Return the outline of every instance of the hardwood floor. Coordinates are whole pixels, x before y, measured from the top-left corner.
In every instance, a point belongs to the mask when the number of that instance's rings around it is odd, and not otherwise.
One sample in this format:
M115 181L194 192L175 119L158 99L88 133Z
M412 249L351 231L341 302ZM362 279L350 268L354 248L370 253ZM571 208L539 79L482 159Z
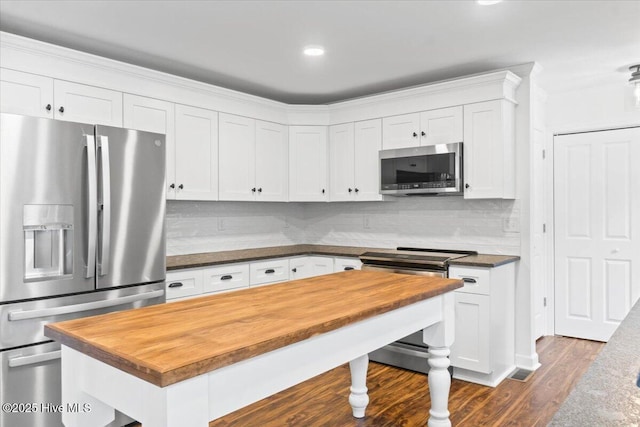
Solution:
M350 377L348 365L344 365L292 388L284 391L210 423L208 427L274 427L278 426L313 427L335 426L346 427L368 427L425 426L428 418L429 398L426 376L370 362L367 382L370 400L365 418L359 420L352 417L348 400ZM538 341L537 349L542 366L524 382L508 379L495 388L486 387L457 380L452 381L449 406L452 424L456 426L545 426L590 364L604 344L590 341L561 337L544 337Z

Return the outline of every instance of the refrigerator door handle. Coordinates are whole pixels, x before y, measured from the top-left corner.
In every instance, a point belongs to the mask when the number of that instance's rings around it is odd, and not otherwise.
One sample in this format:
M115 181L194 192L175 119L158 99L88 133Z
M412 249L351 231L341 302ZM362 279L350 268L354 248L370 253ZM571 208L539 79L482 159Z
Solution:
M59 359L61 356L61 349L56 351L28 356L21 356L10 358L8 361L8 367L18 367L36 364L52 360Z
M149 292L111 299L71 305L65 306L31 310L16 310L8 313L8 317L9 321L15 321L32 319L79 312L110 307L136 302L163 296L166 290L162 289Z
M87 252L87 264L85 276L87 278L94 277L95 268L96 252L97 220L97 188L96 165L96 157L95 140L94 135L86 134L87 159L88 195L87 199L88 207L87 211L88 215L87 223L88 227Z
M102 217L100 237L101 235L100 250L100 254L98 264L99 275L102 276L108 274L110 264L110 245L111 207L111 186L109 152L109 144L107 136L101 135L98 138L98 145L100 152L101 165L102 191L101 211Z

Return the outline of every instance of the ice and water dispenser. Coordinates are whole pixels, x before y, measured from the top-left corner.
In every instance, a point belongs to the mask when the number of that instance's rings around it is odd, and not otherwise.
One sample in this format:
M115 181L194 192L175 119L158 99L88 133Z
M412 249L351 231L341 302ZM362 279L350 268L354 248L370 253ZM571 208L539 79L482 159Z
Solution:
M73 234L74 230L73 223L73 205L24 205L23 223L25 259L24 277L25 281L33 281L59 279L72 276L73 270Z

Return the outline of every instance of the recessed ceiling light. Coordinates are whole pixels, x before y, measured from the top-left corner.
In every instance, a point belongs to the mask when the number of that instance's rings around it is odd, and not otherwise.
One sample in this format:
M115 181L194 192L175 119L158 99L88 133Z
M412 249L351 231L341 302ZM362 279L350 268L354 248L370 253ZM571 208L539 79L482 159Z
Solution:
M501 2L503 0L477 0L477 3L480 5L493 5Z
M304 48L304 54L308 56L320 56L324 55L325 51L323 47L318 45L309 45Z

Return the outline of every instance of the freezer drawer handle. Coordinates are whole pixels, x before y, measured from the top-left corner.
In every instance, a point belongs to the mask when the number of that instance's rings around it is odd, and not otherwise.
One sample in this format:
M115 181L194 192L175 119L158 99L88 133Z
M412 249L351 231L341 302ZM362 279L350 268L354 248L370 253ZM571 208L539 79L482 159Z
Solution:
M8 362L9 367L18 367L35 364L57 359L61 358L61 349L56 351L46 353L27 356L21 356L8 359Z
M427 359L429 358L428 352L426 351L423 352L402 347L392 345L384 346L385 350L389 350L389 351L406 355L411 356Z
M14 321L32 319L38 318L72 313L97 309L111 307L154 298L163 296L165 292L163 289L149 292L122 297L109 300L104 300L65 306L40 309L23 311L19 310L9 312L8 317L9 321Z
M169 288L175 288L182 287L183 285L183 283L179 282L175 282L168 285Z
M476 279L467 277L464 277L462 278L463 282L468 283L477 283Z

